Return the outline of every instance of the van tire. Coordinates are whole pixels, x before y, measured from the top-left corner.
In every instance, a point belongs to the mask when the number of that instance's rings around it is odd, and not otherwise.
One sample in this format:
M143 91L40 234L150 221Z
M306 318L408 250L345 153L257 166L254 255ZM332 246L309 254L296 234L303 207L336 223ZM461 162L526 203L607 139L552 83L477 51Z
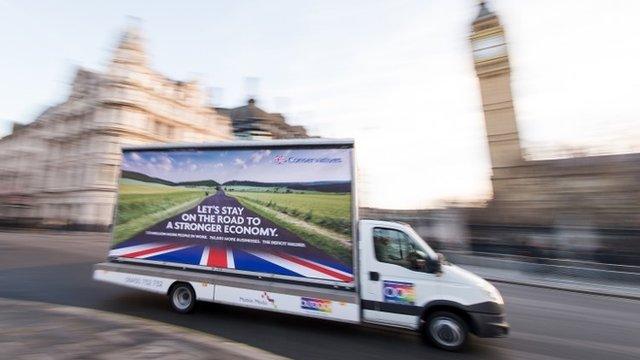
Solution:
M446 311L437 311L428 315L423 326L423 336L430 344L441 349L449 351L460 351L464 349L468 343L469 331L468 324L458 315L454 313Z
M176 283L172 285L169 291L169 301L172 308L176 312L184 314L192 312L195 306L196 301L196 297L195 292L190 284L186 283Z

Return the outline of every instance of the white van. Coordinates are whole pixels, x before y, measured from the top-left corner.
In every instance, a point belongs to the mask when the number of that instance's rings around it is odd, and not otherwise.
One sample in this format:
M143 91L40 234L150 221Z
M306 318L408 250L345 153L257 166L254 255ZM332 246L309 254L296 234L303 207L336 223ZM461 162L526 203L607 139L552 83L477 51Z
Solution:
M314 140L242 142L162 147L131 148L123 150L123 176L114 230L114 243L109 253L109 261L95 265L93 279L167 295L174 310L183 313L193 311L196 301L207 301L343 322L382 325L416 330L438 348L454 351L464 348L470 332L480 337L502 337L508 334L503 298L495 287L481 278L448 262L436 252L407 224L357 218L352 140ZM152 159L182 162L204 166L216 161L211 169L196 175L155 171ZM190 197L191 202L146 216L144 209L162 207L163 202ZM226 166L226 157L231 165L259 159L253 171L241 165L229 176L216 171ZM340 213L343 218L330 217Z

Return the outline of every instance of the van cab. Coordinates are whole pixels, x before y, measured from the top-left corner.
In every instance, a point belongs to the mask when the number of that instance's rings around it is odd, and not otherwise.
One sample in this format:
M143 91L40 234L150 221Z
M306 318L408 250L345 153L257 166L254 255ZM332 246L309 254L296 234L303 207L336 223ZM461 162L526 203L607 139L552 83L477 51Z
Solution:
M481 337L507 336L509 328L505 316L504 301L496 288L485 280L465 270L446 261L442 255L435 252L409 225L393 222L370 220L361 220L359 226L359 243L361 291L363 321L367 322L418 330L434 345L450 350L456 350L464 346L469 332Z

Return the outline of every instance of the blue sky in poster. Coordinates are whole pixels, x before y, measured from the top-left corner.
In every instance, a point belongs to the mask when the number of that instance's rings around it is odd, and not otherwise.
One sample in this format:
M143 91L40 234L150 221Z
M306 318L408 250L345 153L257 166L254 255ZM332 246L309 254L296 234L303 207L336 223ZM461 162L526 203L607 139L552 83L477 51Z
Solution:
M350 149L295 149L263 150L208 150L196 151L190 150L125 152L123 160L123 170L133 171L154 177L175 182L205 180L214 180L220 183L232 180L244 180L266 182L301 182L324 181L351 181Z

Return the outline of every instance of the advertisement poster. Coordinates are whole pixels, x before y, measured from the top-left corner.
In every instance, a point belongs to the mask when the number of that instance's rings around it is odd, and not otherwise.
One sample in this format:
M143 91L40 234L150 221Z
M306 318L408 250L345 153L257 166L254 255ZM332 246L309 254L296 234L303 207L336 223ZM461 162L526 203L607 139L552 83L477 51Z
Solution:
M206 149L128 150L124 151L112 248L109 256L202 267L349 283L353 282L351 191L351 149L343 147L331 148L275 148L269 149Z

